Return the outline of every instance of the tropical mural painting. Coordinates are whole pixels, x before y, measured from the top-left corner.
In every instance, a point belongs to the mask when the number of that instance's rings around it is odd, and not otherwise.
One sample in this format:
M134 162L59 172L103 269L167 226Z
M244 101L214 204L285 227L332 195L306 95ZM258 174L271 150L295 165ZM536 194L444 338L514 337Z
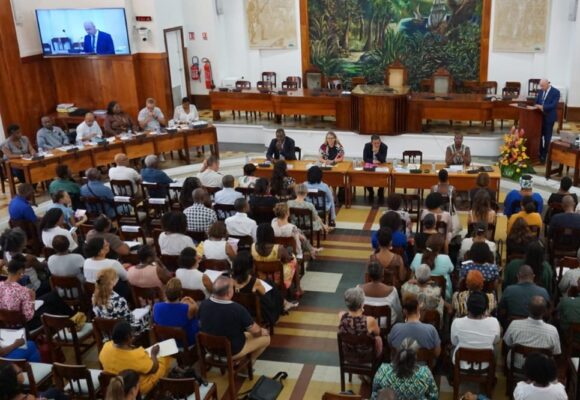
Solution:
M308 0L309 29L311 64L321 69L325 76L337 76L348 83L353 76L363 76L371 83L383 83L385 67L398 59L408 68L408 84L415 90L419 90L420 80L430 78L439 67L447 68L455 81L479 80L481 20L483 0Z

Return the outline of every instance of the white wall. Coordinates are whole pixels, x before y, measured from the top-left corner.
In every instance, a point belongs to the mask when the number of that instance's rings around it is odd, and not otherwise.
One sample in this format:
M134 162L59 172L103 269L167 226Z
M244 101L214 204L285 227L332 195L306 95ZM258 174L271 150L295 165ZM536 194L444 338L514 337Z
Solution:
M568 74L570 81L568 94L568 106L575 107L580 107L580 30L580 7L578 7L574 29L568 39L572 44L571 58L569 66L569 74Z

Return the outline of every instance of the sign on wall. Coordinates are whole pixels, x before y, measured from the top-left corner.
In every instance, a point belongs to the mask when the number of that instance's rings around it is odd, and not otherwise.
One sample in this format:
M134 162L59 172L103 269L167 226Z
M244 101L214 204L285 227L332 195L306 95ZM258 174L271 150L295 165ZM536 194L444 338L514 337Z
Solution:
M248 0L246 11L247 18L249 47L252 49L278 49L297 48L296 11L295 0Z
M494 2L495 9L494 14L493 52L544 52L546 45L549 19L550 5L550 0L503 0Z

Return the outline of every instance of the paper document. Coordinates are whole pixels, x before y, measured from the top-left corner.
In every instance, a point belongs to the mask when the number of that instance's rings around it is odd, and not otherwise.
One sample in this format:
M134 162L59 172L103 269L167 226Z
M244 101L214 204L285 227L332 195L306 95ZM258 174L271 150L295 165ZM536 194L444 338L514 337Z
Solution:
M24 328L20 329L0 329L0 347L6 347L11 345L16 342L16 340L20 339L24 339L26 342L26 333ZM25 344L18 348L27 350L27 345L25 341Z
M208 276L212 283L214 283L217 278L227 271L219 271L206 269L204 272L204 274Z
M272 286L265 281L264 280L260 280L265 290L265 293L268 293L271 289L272 291Z
M451 172L459 172L463 171L463 165L452 165L446 168L447 169Z
M389 168L387 167L377 167L375 170L375 172L387 173L389 172Z
M158 346L159 344L160 350L157 356L160 357L164 357L174 355L178 353L179 351L175 339L170 339L157 343ZM151 350L153 346L150 347L144 350L147 352L151 357Z
M137 241L124 241L124 242L130 249L136 246L142 245L141 244L141 242Z
M35 310L35 311L39 309L44 303L44 301L42 300L35 300L34 304Z
M142 320L145 316L149 314L150 310L150 308L151 307L147 306L142 308L137 308L135 309L131 312L135 320Z

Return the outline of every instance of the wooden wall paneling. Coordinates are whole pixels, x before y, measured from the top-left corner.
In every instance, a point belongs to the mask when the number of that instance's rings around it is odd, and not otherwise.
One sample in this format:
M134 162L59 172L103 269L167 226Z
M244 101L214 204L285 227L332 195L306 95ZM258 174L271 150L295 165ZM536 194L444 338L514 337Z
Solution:
M480 73L479 78L480 82L487 81L488 74L489 58L490 37L491 15L491 4L492 0L483 0L482 17L481 29L480 50Z
M135 77L137 81L137 94L140 108L145 107L145 100L150 97L155 98L158 106L167 117L172 116L173 112L171 108L172 101L171 94L171 88L167 56L167 53L140 53L135 55Z
M308 8L308 0L300 0L299 4L300 10L300 29L301 51L301 56L302 72L301 76L304 76L304 74L310 67L310 48L309 31Z

